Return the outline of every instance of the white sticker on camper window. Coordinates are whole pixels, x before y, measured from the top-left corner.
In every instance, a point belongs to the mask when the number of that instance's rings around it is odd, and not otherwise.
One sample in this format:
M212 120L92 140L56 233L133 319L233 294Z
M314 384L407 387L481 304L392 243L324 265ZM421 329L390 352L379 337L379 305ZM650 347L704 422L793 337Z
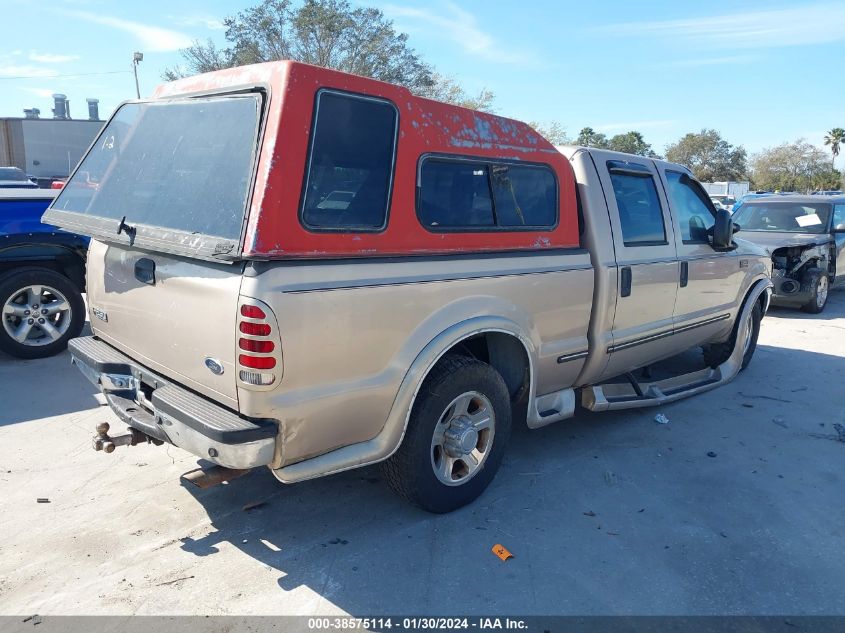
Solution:
M821 220L816 213L800 216L795 217L797 224L801 227L806 227L818 225L822 224Z

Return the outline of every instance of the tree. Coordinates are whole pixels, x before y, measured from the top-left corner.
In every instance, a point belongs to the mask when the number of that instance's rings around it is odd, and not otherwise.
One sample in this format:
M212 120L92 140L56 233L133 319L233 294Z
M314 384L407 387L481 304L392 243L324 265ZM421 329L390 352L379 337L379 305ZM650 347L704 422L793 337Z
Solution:
M569 144L573 141L567 135L565 127L559 121L552 121L545 125L535 121L531 121L527 123L530 126L553 145L557 146Z
M608 148L608 141L606 135L602 133L597 133L590 127L583 127L575 141L575 144L584 147Z
M180 52L187 65L187 69L179 66L172 68L165 69L162 76L167 81L172 81L193 74L220 70L231 66L226 51L218 48L210 38L204 44L195 39L192 45Z
M703 129L698 133L688 133L675 143L666 147L666 160L688 166L697 179L704 182L744 180L747 176L748 168L746 151L742 146L735 147L723 139L716 129Z
M756 189L804 192L823 189L834 189L840 187L842 182L842 174L831 168L824 151L801 138L793 143L786 143L773 148L768 148L753 157L751 165L752 169L752 181Z
M613 136L608 142L608 148L614 151L622 152L639 155L652 158L657 158L659 157L653 150L650 144L646 143L641 133L635 131L631 131L626 133Z
M432 82L430 86L419 89L415 92L420 96L480 111L493 112L494 108L493 104L495 97L493 92L483 87L476 96L469 95L452 77L444 76L434 72L431 76Z
M166 69L162 77L169 81L190 75L243 65L285 59L289 59L369 77L391 83L405 86L418 95L478 110L493 111L494 94L485 88L476 95L468 95L454 79L438 74L408 43L408 34L398 32L379 9L371 7L353 7L345 0L304 0L296 5L290 0L261 0L259 4L224 19L227 48L219 48L210 40L204 43L197 41L181 52L185 65Z
M811 185L810 190L814 191L829 190L840 190L845 188L845 178L842 172L830 167L815 174L811 179Z
M181 53L187 66L165 69L164 78L168 80L229 67L285 59L291 59L402 85L418 92L434 87L433 69L407 43L408 35L396 32L391 21L385 18L380 10L370 7L351 7L346 0L304 0L300 6L294 6L291 0L262 0L259 4L224 19L228 48L219 49L210 41L203 43L196 41Z
M840 152L840 145L845 143L845 129L836 127L830 130L824 137L824 144L831 147L830 148L832 155L832 165L835 169L835 160Z

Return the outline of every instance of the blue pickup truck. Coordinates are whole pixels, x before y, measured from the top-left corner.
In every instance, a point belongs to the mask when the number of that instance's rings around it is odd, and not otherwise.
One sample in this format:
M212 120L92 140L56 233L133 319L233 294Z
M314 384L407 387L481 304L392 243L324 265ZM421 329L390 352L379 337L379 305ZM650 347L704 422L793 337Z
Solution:
M84 290L87 238L60 230L55 227L41 223L41 216L56 194L56 190L25 188L0 188L0 307L2 311L2 326L0 330L0 350L19 358L30 359L51 356L65 349L69 339L78 336L85 322L85 307L82 296Z

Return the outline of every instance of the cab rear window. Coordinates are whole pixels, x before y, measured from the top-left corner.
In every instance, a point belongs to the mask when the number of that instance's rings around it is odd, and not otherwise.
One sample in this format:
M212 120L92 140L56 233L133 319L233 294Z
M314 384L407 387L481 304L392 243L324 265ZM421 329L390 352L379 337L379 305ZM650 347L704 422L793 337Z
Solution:
M239 241L253 172L259 122L260 100L257 95L233 96L125 104L117 111L52 205L53 210L74 212L94 219L103 218L119 221L124 218L127 225L141 225Z
M301 221L309 230L338 231L379 231L386 226L391 187L398 122L398 111L389 101L359 95L322 90L317 95L309 155L302 196Z

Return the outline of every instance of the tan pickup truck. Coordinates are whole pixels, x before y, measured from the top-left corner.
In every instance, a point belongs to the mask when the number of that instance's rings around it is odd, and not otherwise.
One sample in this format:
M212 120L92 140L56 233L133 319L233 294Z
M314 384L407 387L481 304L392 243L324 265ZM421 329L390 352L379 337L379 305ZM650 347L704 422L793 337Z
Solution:
M531 429L568 419L579 405L593 411L656 405L711 389L731 380L750 361L770 296L770 260L762 249L735 237L728 212L718 212L685 167L637 156L575 147L555 148L524 123L415 97L400 87L288 61L216 72L161 85L151 100L120 105L46 215L44 220L93 238L88 255L87 293L93 336L71 340L72 360L101 390L129 432L115 437L101 425L94 446L109 452L121 444L171 443L219 466L199 476L206 483L266 465L281 482L292 483L382 461L391 487L430 512L447 512L474 500L490 484L507 448L514 408L521 408ZM698 345L704 348L703 370L643 384L631 372Z

